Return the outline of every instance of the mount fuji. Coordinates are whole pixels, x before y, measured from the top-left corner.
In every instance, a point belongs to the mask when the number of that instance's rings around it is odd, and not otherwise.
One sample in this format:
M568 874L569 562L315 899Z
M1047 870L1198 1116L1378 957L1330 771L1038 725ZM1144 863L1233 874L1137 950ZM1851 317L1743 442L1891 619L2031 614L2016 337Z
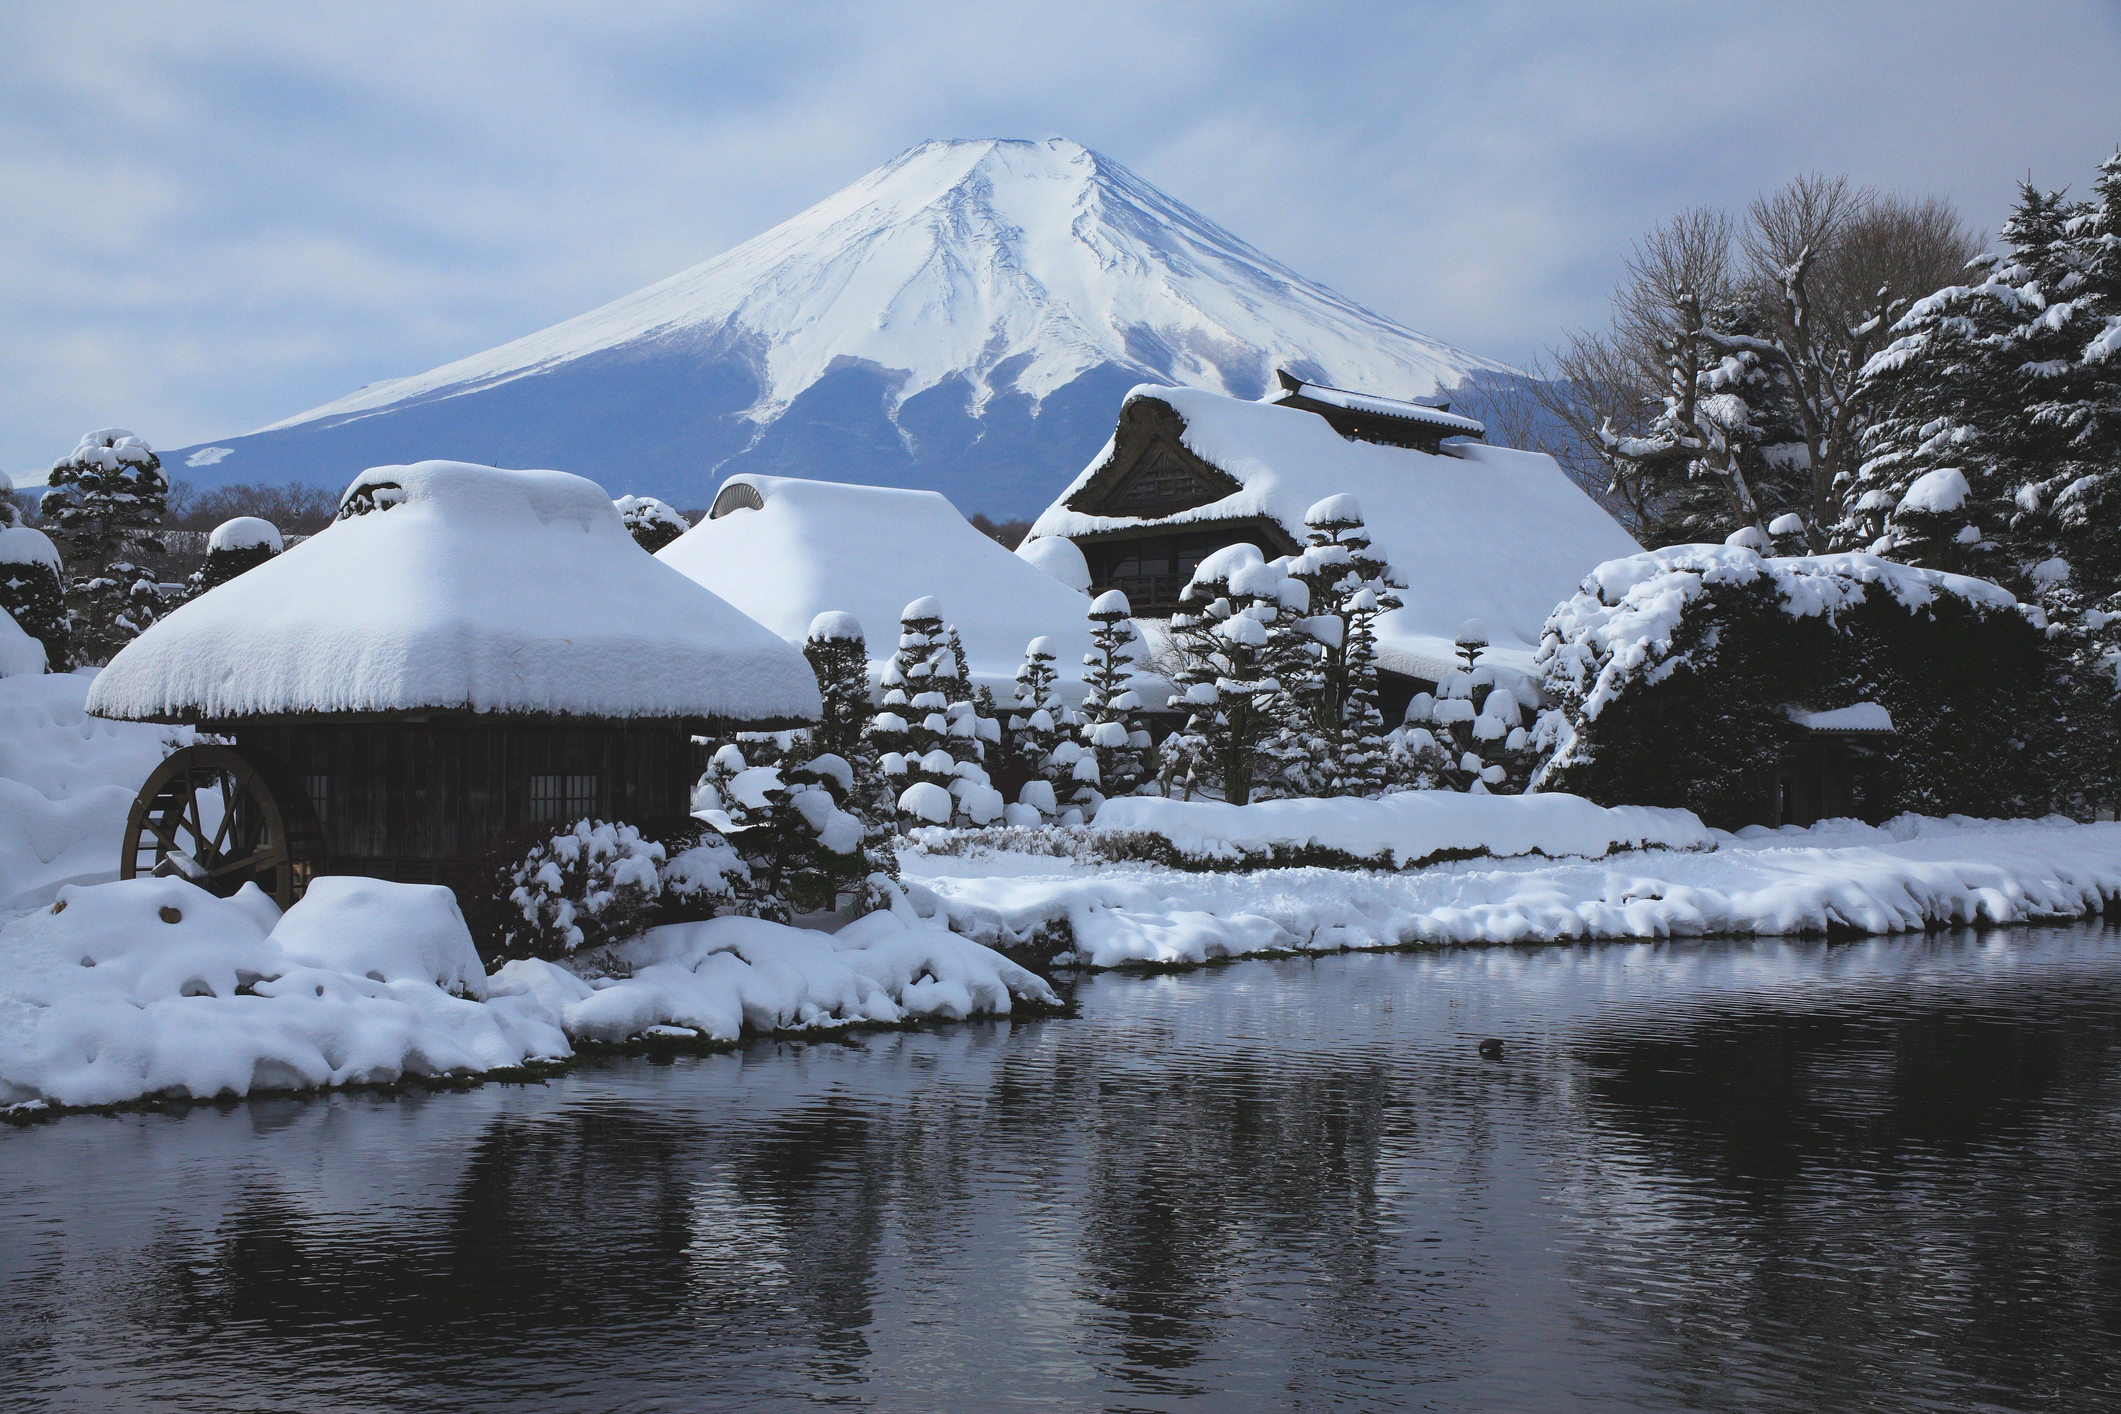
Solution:
M705 506L721 478L738 470L940 490L966 511L1027 515L1046 505L1110 435L1123 394L1136 383L1180 384L1257 399L1284 367L1313 382L1400 397L1428 395L1512 370L1431 339L1302 277L1107 158L1064 139L925 142L792 219L704 263L588 313L426 373L376 384L254 432L164 454L171 473L204 488L239 482L305 481L338 488L370 465L440 458L579 471L619 493L651 494L681 506Z

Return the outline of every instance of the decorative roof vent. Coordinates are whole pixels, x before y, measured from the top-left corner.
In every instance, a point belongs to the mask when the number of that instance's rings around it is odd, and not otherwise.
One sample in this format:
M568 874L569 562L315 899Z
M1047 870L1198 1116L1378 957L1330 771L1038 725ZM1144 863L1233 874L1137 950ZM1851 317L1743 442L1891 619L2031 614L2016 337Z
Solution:
M1446 437L1485 439L1485 426L1480 421L1450 412L1447 399L1400 400L1349 391L1304 381L1284 370L1276 373L1283 392L1274 405L1312 412L1325 419L1339 434L1350 439L1435 452Z

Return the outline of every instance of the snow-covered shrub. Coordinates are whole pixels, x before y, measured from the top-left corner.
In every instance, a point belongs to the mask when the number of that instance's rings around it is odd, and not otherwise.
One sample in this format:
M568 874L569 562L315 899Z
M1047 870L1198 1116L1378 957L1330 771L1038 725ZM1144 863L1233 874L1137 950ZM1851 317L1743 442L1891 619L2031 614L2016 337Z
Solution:
M1058 691L1057 647L1052 637L1040 636L1027 643L1023 663L1016 672L1016 696L1008 721L1008 749L1025 783L1019 794L1018 806L1038 812L1040 819L1050 819L1055 811L1056 785L1068 781L1073 762L1079 751L1069 751L1065 762L1055 756L1056 751L1070 736L1079 719Z
M690 524L678 511L656 498L628 495L612 502L629 532L642 549L653 554L682 535L690 528Z
M63 566L55 545L41 530L16 523L0 524L0 610L7 612L21 629L43 645L48 670L62 673L71 667L72 639L65 599ZM14 512L13 501L0 497L1 515Z
M1714 825L1733 826L1771 816L1776 765L1799 735L1788 709L1828 710L1870 700L1887 708L1896 732L1857 789L1858 812L1877 819L1902 811L1990 816L2045 813L2049 788L2046 737L2053 732L2048 656L2036 611L2023 610L2008 592L1984 581L1899 565L1863 553L1774 559L1734 545L1686 545L1619 559L1599 566L1547 622L1537 659L1547 693L1561 705L1541 716L1532 734L1544 758L1535 784L1607 803L1686 806Z
M643 838L634 826L582 819L572 827L538 843L508 871L512 885L498 933L498 952L501 957L558 959L628 939L649 927L662 886L663 845Z
M830 611L817 615L809 628L804 651L817 677L823 705L819 723L807 733L815 757L839 759L849 765L849 782L838 806L863 820L866 872L896 877L894 809L868 730L873 714L869 695L866 646L860 623L849 613Z
M216 527L210 534L205 564L190 578L189 595L194 596L212 589L282 553L285 544L277 527L262 518L245 516L233 518Z
M163 595L155 581L128 557L138 549L160 553L164 546L155 533L165 512L169 486L158 457L146 443L128 430L113 427L85 434L73 452L53 465L41 507L54 538L63 546L75 572L68 587L74 655L86 663L103 663L164 613Z

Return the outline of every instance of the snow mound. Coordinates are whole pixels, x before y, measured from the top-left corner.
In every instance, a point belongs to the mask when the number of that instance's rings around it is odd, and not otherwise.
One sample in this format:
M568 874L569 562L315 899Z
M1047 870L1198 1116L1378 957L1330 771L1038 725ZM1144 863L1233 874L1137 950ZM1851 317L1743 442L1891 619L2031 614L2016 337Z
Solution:
M1792 722L1808 730L1824 732L1892 732L1894 728L1888 708L1876 702L1863 702L1841 708L1823 711L1811 711L1793 707L1788 709L1788 715Z
M1064 645L1063 661L1078 662L1091 646L1082 597L971 526L946 499L935 493L745 474L723 485L746 485L759 495L760 507L734 509L704 521L658 553L660 558L793 644L802 642L816 615L829 610L847 611L873 630L872 657L888 659L902 614L920 602L958 627L972 674L1005 699L1012 690L1022 644L1037 634L1055 635Z
M865 634L859 621L854 615L841 611L824 611L814 617L806 634L806 641L865 641Z
M906 897L829 935L741 917L664 927L612 950L632 975L589 980L550 962L513 962L484 977L447 889L363 879L321 878L285 917L253 886L224 901L178 879L148 879L62 890L57 905L0 927L0 1105L96 1106L153 1096L196 1097L395 1081L410 1075L473 1074L571 1054L575 1041L623 1041L662 1026L727 1041L741 1034L1009 1013L1016 1002L1058 1003L1044 979L915 911Z
M586 479L552 471L516 471L434 461L369 470L350 487L340 521L281 555L182 606L121 650L90 691L91 712L132 720L201 720L296 712L358 712L430 708L653 717L707 717L739 722L814 721L820 708L814 676L802 656L714 595L639 550L604 491Z
M1060 537L1025 538L1018 548L1017 555L1069 588L1080 593L1087 593L1092 582L1086 558L1073 541Z
M94 672L0 678L0 911L47 905L62 884L115 880L124 825L136 791L172 746L190 744L193 730L105 721L87 715L84 705Z
M284 548L281 531L269 521L258 517L236 517L222 523L211 532L207 542L209 551L225 551L266 546L277 556Z
M1963 473L1955 468L1946 467L1933 470L1916 479L1898 503L1898 511L1947 513L1961 509L1970 494L1969 485Z
M11 614L0 608L0 679L26 675L41 675L47 666L46 654L42 643L24 631Z
M1443 865L1405 873L1294 868L1208 873L1102 862L1087 866L1053 858L999 855L959 874L962 861L907 852L900 860L908 891L927 897L957 931L1006 947L1062 926L1073 936L1073 960L1092 966L1191 963L1261 952L1317 952L1439 944L1508 944L1717 935L1885 934L1980 921L2006 924L2086 915L2121 899L2121 825L2041 821L1938 820L1907 816L1875 828L1847 820L1720 836L1714 851L1621 852L1599 860L1512 859Z
M1183 420L1185 446L1238 483L1239 490L1219 500L1150 521L1139 517L1095 515L1067 508L1114 452L1110 443L1031 527L1033 537L1074 537L1148 525L1177 527L1258 517L1273 519L1297 546L1306 543L1306 516L1330 497L1348 496L1361 507L1376 553L1387 560L1396 580L1404 580L1403 605L1377 619L1379 662L1389 669L1433 681L1456 667L1452 632L1468 617L1482 618L1496 630L1489 659L1518 673L1528 672L1545 618L1591 567L1638 549L1626 532L1544 455L1474 443L1452 445L1445 455L1346 439L1314 413L1189 389L1143 385L1131 390L1126 401L1161 400Z
M61 557L55 545L44 532L34 527L22 525L0 527L0 564L41 564L55 571L63 569Z
M1713 848L1713 834L1688 810L1627 806L1607 808L1564 793L1510 796L1420 790L1375 799L1340 798L1275 800L1239 806L1218 802L1128 796L1104 803L1092 828L1099 833L1147 832L1163 838L1184 858L1205 861L1234 861L1321 851L1395 870L1438 858L1542 856L1600 858L1617 851L1652 846L1676 849Z

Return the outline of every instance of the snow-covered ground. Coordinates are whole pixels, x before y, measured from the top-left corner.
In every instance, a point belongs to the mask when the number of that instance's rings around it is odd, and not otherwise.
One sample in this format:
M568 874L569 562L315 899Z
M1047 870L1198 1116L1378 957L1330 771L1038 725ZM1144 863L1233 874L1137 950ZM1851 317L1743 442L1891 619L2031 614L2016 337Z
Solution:
M396 1081L410 1075L478 1074L571 1055L576 1045L651 1035L730 1042L741 1034L1008 1014L1016 1002L1057 1003L1045 980L905 905L871 914L830 935L739 917L663 927L614 950L597 977L542 961L513 961L487 976L453 897L446 888L341 877L320 879L284 916L255 886L222 900L182 880L149 878L60 889L54 904L0 924L0 1106L96 1106L155 1096L193 1097Z
M1088 847L1077 857L988 850L961 855L905 850L901 869L915 899L964 934L1005 947L1066 925L1075 962L1098 967L1195 963L1258 952L1310 952L1434 943L1513 943L1725 934L1888 933L1958 922L2016 922L2084 914L2121 899L2121 823L1901 818L1875 828L1852 821L1714 835L1713 850L1630 850L1593 858L1485 858L1402 872L1294 868L1202 873L1101 859Z

